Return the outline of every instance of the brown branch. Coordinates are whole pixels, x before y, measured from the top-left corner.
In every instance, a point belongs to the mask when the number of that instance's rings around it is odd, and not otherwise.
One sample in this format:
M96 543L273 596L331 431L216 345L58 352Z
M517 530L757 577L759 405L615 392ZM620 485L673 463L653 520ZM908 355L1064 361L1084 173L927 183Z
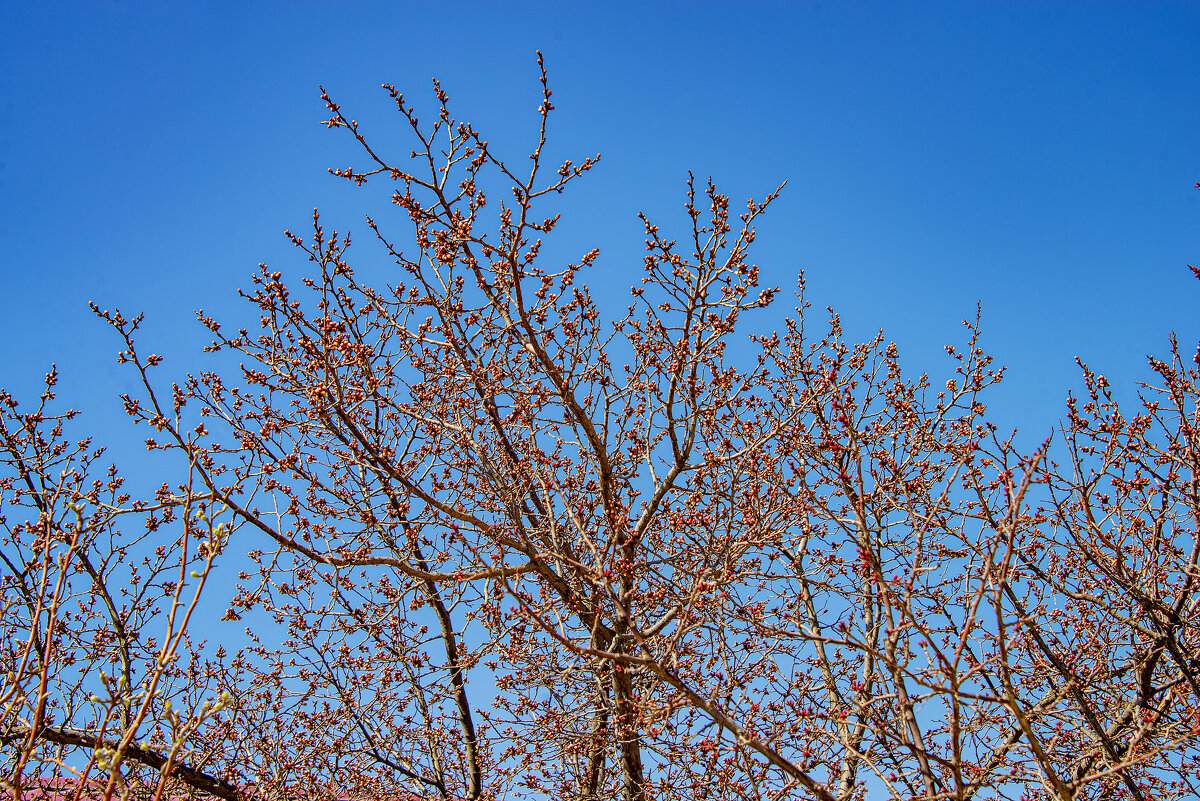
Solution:
M179 780L192 788L227 801L247 801L253 797L237 786L176 761L169 769L169 776ZM43 725L36 733L36 739L62 746L110 750L115 751L120 745L117 741L105 739L77 731ZM168 756L138 745L127 745L123 751L124 757L156 770L162 770L168 763ZM0 734L0 743L6 743L27 737L32 733L31 727L11 726Z

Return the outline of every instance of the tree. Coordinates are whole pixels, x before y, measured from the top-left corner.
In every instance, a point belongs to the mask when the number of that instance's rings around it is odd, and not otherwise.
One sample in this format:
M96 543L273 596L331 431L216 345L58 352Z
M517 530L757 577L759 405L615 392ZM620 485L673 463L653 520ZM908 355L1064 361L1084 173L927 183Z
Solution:
M54 373L32 412L3 394L4 716L0 726L11 792L39 772L99 779L103 796L207 794L227 799L320 797L809 798L1164 798L1196 795L1200 694L1197 645L1198 373L1173 342L1136 414L1122 412L1103 377L1084 368L1085 396L1072 400L1059 438L1026 455L988 421L983 397L1003 375L981 348L978 319L969 323L944 387L903 375L894 343L847 341L836 314L817 325L804 295L776 333L745 336L744 319L778 297L749 258L757 224L779 190L735 213L717 188L688 180L684 245L645 219L645 274L623 313L609 322L583 283L599 252L550 266L540 252L561 218L552 205L599 157L548 168L542 159L553 104L543 68L539 135L525 169L501 158L471 126L452 118L446 93L435 83L437 118L425 125L397 89L384 85L416 144L406 162L377 147L326 93L329 123L360 143L368 166L330 171L358 185L388 180L414 235L403 248L371 217L366 222L396 268L384 283L362 280L343 236L314 221L309 236L287 234L311 264L299 294L266 265L245 297L260 316L259 330L230 332L201 312L215 352L235 354L241 375L199 372L164 392L136 339L140 319L102 310L142 388L124 407L180 472L149 499L133 500L90 442L66 438L73 412L55 412ZM190 642L187 632L210 576L230 563L245 568L224 617L252 625L253 641L234 655Z

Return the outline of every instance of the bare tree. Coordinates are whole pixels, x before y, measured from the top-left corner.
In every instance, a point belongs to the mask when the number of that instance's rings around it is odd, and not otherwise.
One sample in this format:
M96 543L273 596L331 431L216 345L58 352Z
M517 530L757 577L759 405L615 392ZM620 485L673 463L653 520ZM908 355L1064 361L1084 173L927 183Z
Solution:
M1025 455L988 420L983 397L1002 375L981 348L978 316L967 328L945 387L903 374L894 343L848 341L834 312L817 322L804 296L774 334L744 335L744 320L777 298L751 260L756 225L779 191L734 212L717 188L688 179L685 226L677 239L645 219L645 275L616 319L601 312L584 283L599 251L554 265L541 252L559 222L558 198L600 158L547 166L543 156L553 104L543 68L539 135L528 158L504 160L471 125L454 120L440 85L433 123L423 123L398 90L385 86L414 143L399 159L374 144L327 94L328 124L361 144L366 166L330 171L358 185L387 182L412 234L401 247L386 224L366 219L393 272L374 282L352 264L349 237L325 230L315 212L310 235L287 235L311 265L298 293L266 265L247 294L261 326L232 333L201 312L215 351L236 353L242 375L201 372L163 393L135 341L138 322L104 311L142 388L123 400L131 419L152 429L147 447L176 455L181 477L147 501L130 501L114 471L93 479L99 452L67 443L51 404L53 376L37 413L25 414L5 395L5 747L14 791L29 766L78 765L107 775L105 793L204 793L225 798L364 797L499 798L508 794L579 798L1031 798L1193 798L1197 727L1197 370L1173 348L1135 416L1121 412L1102 377L1084 370L1087 398L1071 402L1061 438ZM262 639L231 656L190 646L188 619L216 557L232 547L251 550L225 618L246 621Z

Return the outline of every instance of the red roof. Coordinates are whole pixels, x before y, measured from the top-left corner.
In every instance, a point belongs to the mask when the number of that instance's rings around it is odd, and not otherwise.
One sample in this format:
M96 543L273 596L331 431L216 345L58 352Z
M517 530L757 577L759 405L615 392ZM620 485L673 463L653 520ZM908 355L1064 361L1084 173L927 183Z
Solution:
M33 778L27 777L22 780L22 801L70 801L75 798L79 780L73 777L43 777ZM91 780L88 785L79 795L80 801L98 801L103 798L104 785ZM9 798L14 797L11 791L6 791L4 797Z
M73 801L76 797L78 778L69 777L28 777L22 780L22 801ZM78 801L102 801L106 783L93 779L88 781L88 787L78 795ZM420 797L410 795L400 797L408 801L421 801ZM142 794L131 793L131 801L140 801ZM12 792L6 792L0 798L7 799L13 798ZM146 799L151 797L154 788L147 788ZM119 790L112 798L120 799ZM345 798L338 801L353 801L353 799Z

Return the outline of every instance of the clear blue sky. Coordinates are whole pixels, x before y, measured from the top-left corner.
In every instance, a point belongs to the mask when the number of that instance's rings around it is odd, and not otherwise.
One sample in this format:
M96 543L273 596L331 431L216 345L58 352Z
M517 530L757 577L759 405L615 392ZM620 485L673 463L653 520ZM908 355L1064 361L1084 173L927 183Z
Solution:
M817 309L832 303L860 336L882 327L914 370L942 370L941 345L960 338L958 322L982 300L987 346L1011 370L1009 388L994 398L999 417L1043 437L1057 418L1079 354L1118 382L1145 377L1144 356L1164 350L1170 329L1195 347L1200 287L1185 268L1200 257L1200 3L544 3L6 2L0 15L0 163L3 364L0 383L27 395L52 360L64 371L63 398L90 411L91 426L109 444L140 441L120 420L115 395L128 385L112 358L118 343L87 313L86 300L149 314L145 347L166 354L175 369L204 369L191 310L201 306L233 324L256 319L233 296L260 260L286 271L302 266L279 234L287 227L301 229L316 205L331 226L365 232L361 214L389 215L384 203L326 175L325 168L350 162L347 139L320 126L319 83L402 153L409 148L378 84L387 80L424 103L431 77L440 76L458 111L495 143L523 151L536 124L536 48L545 52L560 111L551 132L559 155L605 154L599 169L564 198L570 249L602 248L594 281L628 288L640 270L640 208L669 225L678 222L686 170L711 176L736 197L763 194L787 178L789 188L761 228L757 260L770 282L789 288L803 268ZM379 259L363 237L359 259Z

